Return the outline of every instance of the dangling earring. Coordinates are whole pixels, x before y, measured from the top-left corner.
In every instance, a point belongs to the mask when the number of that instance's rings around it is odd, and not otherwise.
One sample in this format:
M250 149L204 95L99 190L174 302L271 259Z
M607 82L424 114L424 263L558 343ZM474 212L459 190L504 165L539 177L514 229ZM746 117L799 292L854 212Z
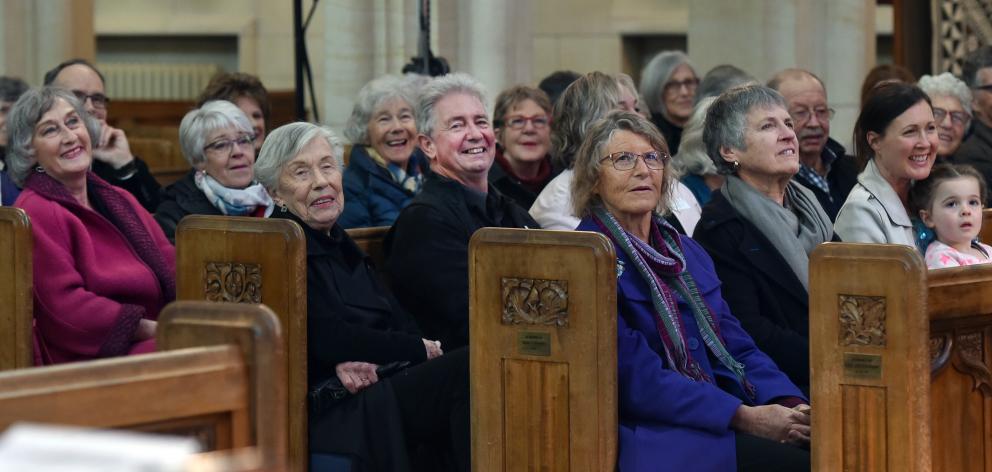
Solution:
M740 162L735 160L736 161L731 161L731 164L732 172L736 173L740 168Z
M280 210L282 213L286 213L288 210L286 206L284 205L279 205Z
M34 169L36 173L45 173L45 169L41 166L40 165L36 165L35 169Z

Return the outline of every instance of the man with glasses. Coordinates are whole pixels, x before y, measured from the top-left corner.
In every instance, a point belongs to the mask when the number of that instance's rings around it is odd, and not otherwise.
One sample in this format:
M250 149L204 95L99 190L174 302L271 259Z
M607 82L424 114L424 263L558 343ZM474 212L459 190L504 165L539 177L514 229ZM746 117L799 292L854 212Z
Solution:
M150 212L154 213L160 201L160 186L150 173L146 164L131 153L126 135L122 130L107 125L108 104L110 100L105 93L105 85L103 76L93 65L82 59L71 59L60 64L45 74L44 85L52 85L70 90L82 102L87 112L100 121L102 130L98 141L93 143L93 160L92 169L99 177L116 186L123 188L136 197L139 203Z
M973 115L971 136L966 137L953 158L954 162L972 165L982 174L988 183L992 177L992 46L984 46L966 55L962 68L962 79L973 92L972 110ZM992 197L986 204L992 203Z
M769 87L776 90L785 98L799 144L800 170L793 178L813 192L832 222L857 180L858 171L853 156L846 155L844 147L829 136L831 119L835 111L828 106L826 90L821 80L809 71L798 69L786 69L774 75L768 83Z

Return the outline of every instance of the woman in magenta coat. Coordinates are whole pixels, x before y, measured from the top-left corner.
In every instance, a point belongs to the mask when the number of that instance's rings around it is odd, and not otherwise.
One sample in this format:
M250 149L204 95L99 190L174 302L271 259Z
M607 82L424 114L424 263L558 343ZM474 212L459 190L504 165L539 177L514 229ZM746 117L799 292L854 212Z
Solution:
M153 351L157 315L164 305L175 298L175 251L155 221L128 192L110 185L91 172L92 144L100 129L72 93L61 89L47 87L26 92L16 103L8 119L9 147L7 160L12 178L24 188L14 205L25 210L31 220L33 240L35 364L50 364Z
M809 453L797 446L809 445L809 407L801 392L752 341L724 302L711 260L694 240L680 235L654 211L665 200L672 179L667 164L670 159L663 137L651 123L635 113L615 112L595 123L586 135L575 162L572 195L575 214L584 216L577 229L604 233L614 244L617 254L619 436L618 471L694 470L703 471L809 471Z

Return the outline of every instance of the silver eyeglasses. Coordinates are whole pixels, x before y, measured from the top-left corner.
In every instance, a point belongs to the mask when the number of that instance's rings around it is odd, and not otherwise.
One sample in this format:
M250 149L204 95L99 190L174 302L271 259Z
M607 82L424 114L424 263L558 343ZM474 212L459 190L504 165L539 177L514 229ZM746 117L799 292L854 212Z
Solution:
M203 151L221 153L230 153L235 145L242 146L254 145L255 136L251 134L246 134L232 140L224 139L216 141L205 146Z
M627 171L633 169L636 165L638 158L642 159L648 169L657 170L661 170L670 159L670 155L666 153L657 151L652 151L642 154L625 151L620 151L611 154L601 159L600 162L610 159L614 168L620 171Z

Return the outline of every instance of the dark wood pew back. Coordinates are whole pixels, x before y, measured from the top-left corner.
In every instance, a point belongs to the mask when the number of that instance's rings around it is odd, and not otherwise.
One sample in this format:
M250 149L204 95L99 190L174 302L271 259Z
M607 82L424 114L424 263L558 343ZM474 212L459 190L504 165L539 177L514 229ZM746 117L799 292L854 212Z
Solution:
M32 334L33 312L33 282L32 261L33 241L29 219L22 209L11 207L0 207L0 308L0 371L33 366L33 345Z
M617 446L616 260L612 244L597 233L483 228L472 237L469 250L472 459L474 470L508 471L529 470L614 470Z

